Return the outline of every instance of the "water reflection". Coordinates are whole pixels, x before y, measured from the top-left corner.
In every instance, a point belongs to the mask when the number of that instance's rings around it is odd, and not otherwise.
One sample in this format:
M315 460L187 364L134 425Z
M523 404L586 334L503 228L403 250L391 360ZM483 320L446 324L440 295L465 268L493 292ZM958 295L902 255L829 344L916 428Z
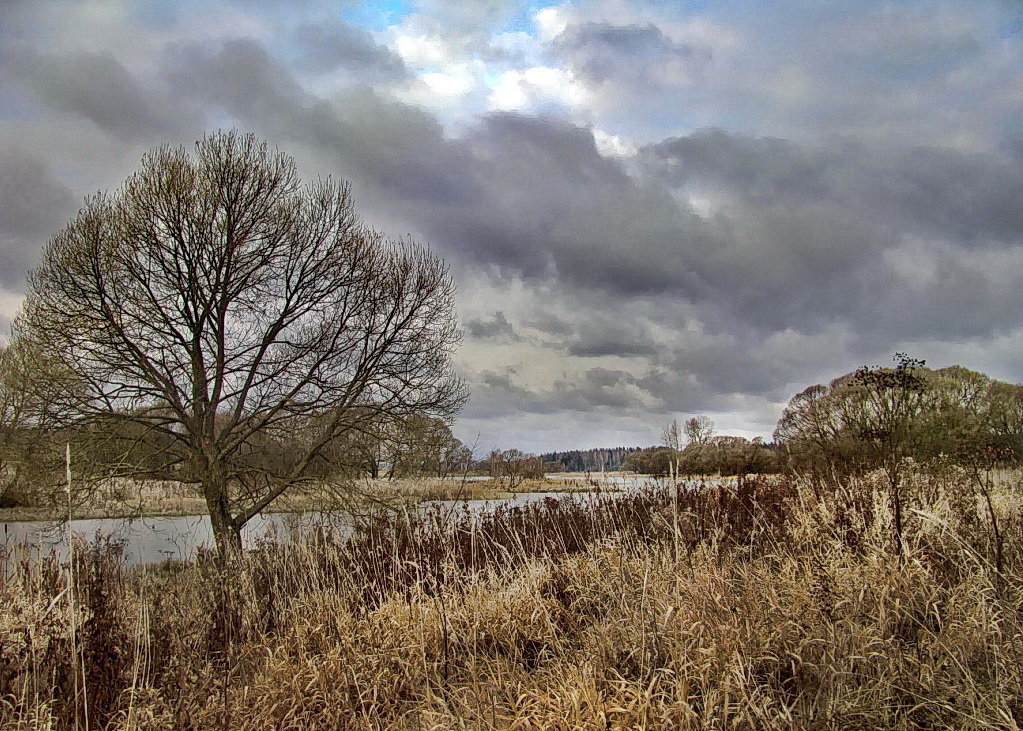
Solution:
M160 562L169 559L190 560L203 548L212 548L214 542L209 517L204 515L131 518L111 518L76 520L71 522L70 529L75 538L90 542L103 536L125 544L125 559L128 564ZM61 561L67 558L68 525L64 523L42 522L3 523L3 538L9 561L25 557L40 557L55 554ZM251 547L261 540L278 540L326 521L333 523L340 520L339 516L310 513L269 513L255 516L243 529L243 545Z

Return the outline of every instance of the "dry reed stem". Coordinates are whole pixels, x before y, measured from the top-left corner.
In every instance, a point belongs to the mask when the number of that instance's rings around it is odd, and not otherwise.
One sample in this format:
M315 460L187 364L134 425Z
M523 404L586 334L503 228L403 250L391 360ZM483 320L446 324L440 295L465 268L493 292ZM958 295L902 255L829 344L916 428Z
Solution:
M320 536L304 544L263 548L226 574L211 561L125 572L95 550L81 576L86 649L104 641L123 654L118 677L101 676L117 692L103 721L108 728L411 728L523 729L672 728L1016 728L1023 717L1023 631L1019 481L1004 480L994 503L1008 525L1006 566L998 576L991 565L982 506L918 475L914 508L908 521L904 555L891 549L888 504L870 477L817 499L797 482L739 484L676 495L657 487L626 498L532 506L486 518L405 516L370 525L352 540ZM0 649L9 668L3 678L0 723L13 728L67 728L67 677L59 667L63 603L59 569L13 572L0 587ZM678 529L670 511L679 501ZM107 612L103 627L89 619Z

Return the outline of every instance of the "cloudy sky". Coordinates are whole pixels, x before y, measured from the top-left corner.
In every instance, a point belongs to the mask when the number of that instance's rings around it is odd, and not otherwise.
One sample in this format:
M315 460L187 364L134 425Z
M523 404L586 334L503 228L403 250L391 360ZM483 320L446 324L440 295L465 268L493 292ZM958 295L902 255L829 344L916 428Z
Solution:
M165 142L190 145L207 130L229 126L256 133L296 158L304 177L331 174L351 180L363 217L387 234L411 234L445 256L457 282L465 339L456 361L474 394L455 431L467 443L534 450L654 443L670 418L708 413L722 433L769 436L786 400L801 388L906 351L936 367L956 363L1014 382L1023 381L1023 6L1016 0L777 0L576 0L571 2L420 0L355 3L320 0L0 0L0 328L7 329L41 248L93 191L116 188L146 150Z

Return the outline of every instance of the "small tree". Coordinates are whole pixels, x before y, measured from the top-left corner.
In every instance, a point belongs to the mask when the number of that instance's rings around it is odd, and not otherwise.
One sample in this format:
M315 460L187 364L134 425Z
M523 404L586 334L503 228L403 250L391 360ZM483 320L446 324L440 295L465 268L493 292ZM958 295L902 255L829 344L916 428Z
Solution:
M51 407L57 396L75 393L77 386L70 374L25 342L14 342L0 347L0 506L13 505L28 500L35 502L39 496L38 487L53 479L57 460L63 461L63 444L57 449L57 436L53 431L54 422Z
M490 476L496 481L504 481L509 489L516 489L525 479L543 479L542 460L534 455L525 453L517 449L512 449L501 451L496 449L491 451L488 459Z
M683 433L676 419L673 419L669 425L665 428L662 434L662 444L671 451L671 457L669 461L669 476L673 481L679 477L679 468L681 460L681 451L683 447Z
M624 461L623 469L641 474L658 476L668 475L671 468L671 461L674 457L672 450L665 447L650 447L630 453Z
M24 360L20 351L25 350L16 346L0 346L0 506L6 506L12 499L21 481L25 453L30 440L27 435L28 425L27 415L30 399L28 388L24 381Z
M916 371L925 365L924 361L913 359L902 353L897 353L894 357L896 368L862 367L855 372L853 382L860 396L855 403L857 435L866 444L882 467L888 480L894 515L894 536L897 547L901 550L903 526L902 460L911 453L911 445L914 434L913 428L928 382Z
M39 268L30 275L28 295L16 324L16 334L78 376L85 390L61 404L67 422L89 424L101 419L133 423L160 437L162 465L183 480L197 484L207 504L219 552L224 555L239 548L244 524L290 488L324 480L323 459L344 435L367 428L382 416L401 418L415 414L450 415L463 404L467 392L450 367L450 354L460 338L453 311L454 287L442 261L415 242L386 240L359 223L347 184L328 179L302 186L292 159L248 135L220 131L197 142L195 155L165 146L144 156L141 167L117 192L90 197L76 218L48 244Z
M448 424L444 420L418 415L403 420L395 424L382 445L389 455L390 468L388 477L429 476L445 477L452 468L452 462L456 453L462 446L461 442L454 437ZM459 458L465 455L459 454Z
M686 421L685 426L685 433L689 444L695 444L700 445L708 443L714 433L714 425L712 420L708 417L704 415L695 416Z

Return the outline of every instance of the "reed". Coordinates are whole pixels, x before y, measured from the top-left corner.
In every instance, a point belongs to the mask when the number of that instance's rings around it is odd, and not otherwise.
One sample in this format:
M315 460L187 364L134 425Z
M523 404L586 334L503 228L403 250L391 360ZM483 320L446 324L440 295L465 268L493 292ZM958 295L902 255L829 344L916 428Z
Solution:
M754 478L727 484L652 485L623 495L596 494L499 509L483 516L464 510L406 511L365 516L352 534L326 529L259 546L228 566L207 555L192 563L126 569L113 542L76 550L74 602L69 595L67 568L47 559L8 565L0 591L0 725L12 728L154 728L871 728L1016 728L1023 720L1023 588L1020 567L1023 490L1018 473L992 482L986 496L972 490L968 474L919 472L909 481L910 505L901 551L891 542L891 513L880 476L868 476L823 490L793 478ZM69 631L74 606L89 698L88 714L75 704ZM996 542L991 525L992 510L1000 528Z

